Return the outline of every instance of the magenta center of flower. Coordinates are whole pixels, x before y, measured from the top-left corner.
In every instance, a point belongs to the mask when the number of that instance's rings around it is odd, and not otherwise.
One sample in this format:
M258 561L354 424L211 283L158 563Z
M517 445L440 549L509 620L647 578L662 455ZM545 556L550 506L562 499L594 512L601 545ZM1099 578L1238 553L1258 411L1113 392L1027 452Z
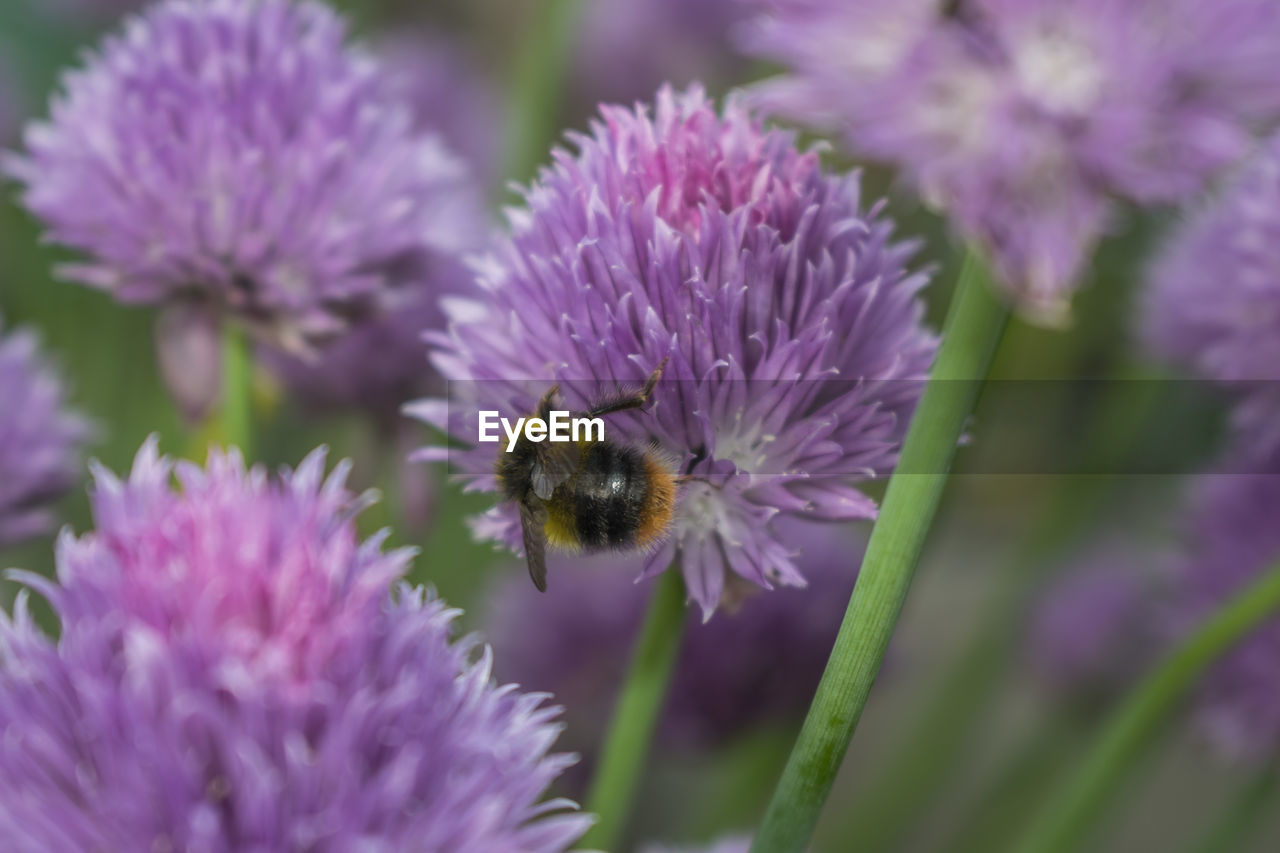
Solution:
M112 538L109 545L121 566L120 608L174 644L192 641L216 650L219 664L270 680L307 681L324 666L334 649L368 611L363 606L381 586L342 583L357 561L354 531L345 526L326 530L315 518L280 518L260 506L247 512L231 503L220 504L203 495L202 501L185 497L158 518L146 535ZM231 495L227 498L243 501L245 495Z
M722 120L712 112L699 111L675 113L683 108L661 104L657 118L661 145L651 138L632 138L618 122L613 127L620 155L632 157L627 168L633 202L644 203L656 190L657 214L672 227L690 234L700 231L705 210L716 210L727 213L752 205L761 208L750 216L754 222L763 218L763 207L775 178L764 148L765 137L745 119Z

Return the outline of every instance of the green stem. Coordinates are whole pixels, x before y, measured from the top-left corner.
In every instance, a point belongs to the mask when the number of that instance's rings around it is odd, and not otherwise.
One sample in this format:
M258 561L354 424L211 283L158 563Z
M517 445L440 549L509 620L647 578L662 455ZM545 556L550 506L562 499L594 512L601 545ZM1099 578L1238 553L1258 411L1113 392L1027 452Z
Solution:
M231 322L224 322L222 357L222 387L219 413L217 413L219 438L226 446L238 446L248 461L252 455L252 360L249 343L244 332Z
M1213 821L1197 842L1188 848L1193 853L1217 853L1242 849L1261 818L1268 816L1277 788L1277 771L1268 763L1244 783L1231 797L1225 808Z
M805 850L858 722L892 634L947 479L947 472L966 420L972 409L1008 318L1007 308L994 297L981 262L971 253L960 276L937 361L906 436L897 471L890 480L842 626L815 697L752 848L753 853Z
M511 89L504 161L506 178L523 182L532 177L536 168L545 159L560 124L559 106L577 27L577 19L583 0L544 0L539 6L540 12L523 41L525 48L518 60Z
M673 565L661 575L654 590L644 624L635 646L627 679L620 694L587 800L587 810L598 815L598 822L583 840L582 845L590 849L613 850L625 829L642 769L650 750L650 743L677 656L684 627L686 593L679 565Z
M1029 853L1046 853L1071 849L1092 825L1112 794L1137 764L1182 697L1208 667L1280 607L1280 564L1276 564L1212 615L1204 624L1182 643L1137 688L1114 715L1076 773L1040 814L1016 849Z

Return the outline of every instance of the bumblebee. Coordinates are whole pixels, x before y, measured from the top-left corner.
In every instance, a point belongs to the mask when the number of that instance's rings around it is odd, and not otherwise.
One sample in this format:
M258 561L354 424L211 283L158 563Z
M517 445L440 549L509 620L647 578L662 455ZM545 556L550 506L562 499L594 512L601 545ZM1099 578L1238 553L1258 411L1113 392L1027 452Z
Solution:
M672 464L656 447L638 448L605 440L569 442L533 442L521 434L510 451L500 452L495 470L504 499L518 503L524 549L531 579L539 591L546 591L546 545L573 551L633 550L652 546L665 534L673 518L677 481ZM618 411L642 408L648 400L666 365L665 358L638 392L598 402L580 416L599 418ZM548 421L559 386L553 386L540 398L535 415Z

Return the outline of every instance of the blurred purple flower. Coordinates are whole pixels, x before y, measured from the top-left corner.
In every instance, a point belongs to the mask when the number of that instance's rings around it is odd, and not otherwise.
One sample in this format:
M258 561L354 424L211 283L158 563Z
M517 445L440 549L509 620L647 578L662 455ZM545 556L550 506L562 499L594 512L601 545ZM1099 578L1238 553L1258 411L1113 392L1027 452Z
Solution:
M1188 220L1171 236L1153 267L1141 317L1149 348L1161 357L1191 368L1197 375L1226 384L1241 400L1235 417L1249 440L1280 448L1280 427L1275 416L1280 409L1280 268L1280 136L1274 136L1215 200Z
M1184 633L1280 559L1280 474L1232 474L1203 475L1198 483L1188 524L1189 551L1174 580L1175 633ZM1274 756L1280 752L1280 620L1272 619L1211 668L1203 680L1199 715L1214 743L1229 755L1240 758ZM1264 470L1276 471L1274 458Z
M67 408L64 384L41 355L35 333L21 329L6 333L0 326L0 548L45 532L53 526L52 504L79 480L81 465L79 453L91 434L87 421Z
M0 56L0 143L7 142L14 138L20 126L23 115L23 111L18 83L4 59Z
M412 279L385 296L380 312L362 320L310 358L301 358L273 349L266 353L267 362L308 410L320 412L343 412L354 408L371 416L383 435L393 434L400 428L402 405L427 393L439 393L443 383L429 363L422 332L428 329L442 329L446 323L438 302L443 295L465 293L473 278L460 257L443 254L422 261ZM477 234L486 234L487 226L469 205L458 212L476 220Z
M654 443L700 479L684 484L669 541L650 556L646 574L662 572L678 554L688 591L709 618L734 574L764 588L805 583L774 523L780 515L801 514L820 519L872 518L876 505L852 483L889 473L935 348L935 338L922 325L918 294L928 276L906 268L916 244L895 242L879 205L863 209L857 176L826 175L815 152L799 152L790 133L763 130L734 99L718 114L698 86L683 92L662 89L654 112L606 106L588 134L571 134L577 153L556 150L553 164L524 192L528 208L509 211L511 234L480 267L478 297L447 301L448 333L431 335L436 367L451 383L451 399L414 403L411 413L443 429L461 446L427 449L419 458L449 460L473 490L494 491L494 445L476 443L479 409L526 413L554 380L572 410L642 379L666 357L669 361L646 411L610 416L611 438ZM485 536L515 546L520 539L514 508L504 505L486 515L477 529Z
M467 180L465 169L436 137L415 129L411 108L393 95L382 66L363 50L347 46L345 22L330 8L310 0L164 0L128 22L88 57L85 67L67 74L47 120L27 129L27 155L9 160L8 169L25 184L24 202L48 226L50 239L86 253L86 261L62 267L63 275L106 290L127 303L194 304L214 315L232 315L263 339L297 353L308 353L355 321L380 311L382 301L428 251L454 251L472 237L471 222L459 222L452 199ZM180 346L182 327L171 323L166 345Z
M414 35L397 33L379 39L375 44L376 51L385 68L393 94L411 107L418 129L439 133L451 150L457 152L486 186L492 184L500 171L499 146L502 136L501 104L497 92L483 74L475 60L442 35Z
M591 104L647 100L662 83L686 84L702 80L715 87L739 79L747 61L736 55L728 33L749 14L749 7L740 0L593 0L583 6L575 47L573 85L582 99Z
M1149 662L1159 643L1160 607L1153 574L1147 567L1150 558L1133 550L1113 548L1092 553L1062 573L1044 593L1032 616L1028 654L1033 673L1057 698L1088 706L1111 699L1131 684Z
M784 527L789 541L805 543L795 561L810 582L804 590L787 589L767 594L741 579L732 582L735 605L705 624L692 613L660 725L664 741L681 748L713 747L761 725L792 722L804 714L823 672L854 583L866 538L843 526L790 522ZM603 732L635 638L643 618L649 584L636 589L638 562L608 556L553 565L558 581L540 594L519 569L510 571L496 587L485 615L486 633L494 646L498 676L529 689L551 691L566 705L567 738L572 748L591 754Z
M565 850L590 819L560 812L568 803L537 801L571 758L547 753L559 730L543 696L492 685L488 651L476 658L475 640L450 641L455 611L422 590L389 588L411 561L408 550L382 552L383 535L360 543L352 518L368 501L346 491L344 465L325 478L323 450L275 482L260 469L246 470L238 455L212 454L207 469L159 458L153 441L144 446L126 483L99 468L92 497L97 530L77 539L67 532L58 545L58 584L22 572L17 575L48 598L62 622L56 645L33 627L22 593L13 618L0 624L0 836L7 851L139 850Z
M998 277L1024 312L1052 323L1066 316L1070 295L1114 212L1116 196L1145 204L1179 201L1199 191L1211 175L1248 152L1255 129L1280 121L1280 91L1272 84L1274 47L1280 37L1280 7L1266 0L1172 0L971 0L947 5L937 0L865 0L760 0L766 11L744 35L750 50L788 65L791 73L758 87L755 98L778 113L843 130L855 151L900 166L928 203L949 212L959 231L988 255Z
M304 359L275 350L268 359L303 404L317 411L344 411L355 408L372 415L384 434L395 432L402 420L401 407L411 399L440 391L443 383L429 365L422 334L425 329L443 329L445 321L438 302L443 295L468 292L474 276L461 259L464 253L480 249L490 230L478 181L439 187L433 202L436 219L447 222L455 237L448 247L424 251L416 262L398 271L397 287L384 295L378 312L356 323L317 354ZM458 50L442 42L408 36L385 38L377 48L385 70L386 84L393 96L410 107L417 131L437 134L464 158L473 172L489 182L497 171L496 141L500 138L496 99Z

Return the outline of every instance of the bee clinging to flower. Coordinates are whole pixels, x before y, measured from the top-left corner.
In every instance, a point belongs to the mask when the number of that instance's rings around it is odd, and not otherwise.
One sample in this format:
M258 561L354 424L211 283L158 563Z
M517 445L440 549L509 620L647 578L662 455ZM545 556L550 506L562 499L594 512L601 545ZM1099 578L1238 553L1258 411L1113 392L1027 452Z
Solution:
M651 106L605 106L586 134L573 134L510 212L506 229L474 266L476 292L444 302L447 328L427 334L434 363L455 399L427 398L405 408L448 438L416 452L415 460L445 462L468 489L499 492L509 500L473 520L475 535L519 550L521 542L608 546L608 527L624 534L621 547L649 544L637 574L652 578L675 565L705 620L740 596L738 578L764 590L806 584L786 517L841 521L875 517L875 501L857 488L861 482L889 474L937 347L918 294L930 277L909 263L918 244L897 239L880 203L867 203L857 175L824 170L820 151L800 149L793 134L763 126L736 95L718 107L696 86L680 92L664 87ZM575 409L618 378L656 366L670 357L644 408L607 419L611 439L641 447L650 439L673 456L675 507L643 515L632 501L589 503L617 507L619 518L630 520L579 530L575 484L537 496L531 466L554 472L558 448L528 447L522 471L509 453L495 470L492 413L519 398L529 410L551 381L529 393L526 381L552 370ZM558 469L584 471L579 446Z
M522 536L530 576L538 590L546 591L546 544L572 551L593 551L645 549L659 542L669 529L674 515L676 486L683 478L675 476L673 463L654 445L640 448L603 439L591 440L587 438L570 442L533 441L525 434L516 439L510 450L501 452L495 469L503 496L519 505ZM595 402L583 415L588 418L599 418L615 412L642 408L649 399L667 362L664 358L639 391ZM554 385L540 398L535 416L549 422L559 387Z

